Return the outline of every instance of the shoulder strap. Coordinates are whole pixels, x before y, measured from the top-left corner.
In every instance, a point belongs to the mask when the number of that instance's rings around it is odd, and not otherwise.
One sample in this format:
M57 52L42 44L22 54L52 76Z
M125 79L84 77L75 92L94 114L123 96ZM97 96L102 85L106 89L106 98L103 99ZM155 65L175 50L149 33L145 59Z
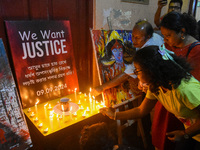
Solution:
M188 51L186 55L186 59L187 58L192 49L197 45L200 45L200 42L199 41L195 41L197 42L192 43L188 49Z

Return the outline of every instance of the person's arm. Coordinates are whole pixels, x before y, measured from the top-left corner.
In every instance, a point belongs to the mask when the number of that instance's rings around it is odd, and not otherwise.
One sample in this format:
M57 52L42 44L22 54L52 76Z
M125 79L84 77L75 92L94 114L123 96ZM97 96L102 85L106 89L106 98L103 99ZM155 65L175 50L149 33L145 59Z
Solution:
M154 16L154 22L157 27L161 26L160 25L160 20L162 8L167 5L167 3L163 3L163 1L162 0L158 0L158 7Z
M198 115L198 117L195 123L188 128L184 130L178 130L170 132L165 135L167 135L169 140L174 141L179 141L184 138L191 137L195 136L196 134L200 134L200 105L194 109ZM187 137L184 137L185 136Z
M127 74L123 72L124 73L122 73L118 75L114 78L111 80L99 86L94 88L93 90L92 88L91 95L96 96L98 95L105 90L116 86L120 84L121 83L122 83L128 79L129 75L127 75Z
M109 118L119 120L123 120L136 119L141 118L148 114L153 108L155 105L157 101L158 100L151 100L145 97L145 98L142 102L140 106L124 111L118 112L114 112L110 109L108 108L104 108L100 109L100 111L103 115L107 115Z

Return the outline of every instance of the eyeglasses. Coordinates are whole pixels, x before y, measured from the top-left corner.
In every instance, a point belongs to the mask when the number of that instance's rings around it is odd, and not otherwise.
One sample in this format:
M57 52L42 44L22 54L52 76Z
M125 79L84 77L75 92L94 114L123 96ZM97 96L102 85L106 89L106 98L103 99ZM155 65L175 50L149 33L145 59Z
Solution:
M143 70L138 70L136 69L133 71L135 75L139 75L137 74Z
M172 9L177 10L181 8L178 6L169 6L169 9Z

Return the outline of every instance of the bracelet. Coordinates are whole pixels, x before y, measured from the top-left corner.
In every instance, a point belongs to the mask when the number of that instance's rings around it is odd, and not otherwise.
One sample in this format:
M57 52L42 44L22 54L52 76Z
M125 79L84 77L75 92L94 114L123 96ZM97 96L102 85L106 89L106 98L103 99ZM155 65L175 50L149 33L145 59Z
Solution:
M115 110L114 116L114 120L116 120L116 112Z

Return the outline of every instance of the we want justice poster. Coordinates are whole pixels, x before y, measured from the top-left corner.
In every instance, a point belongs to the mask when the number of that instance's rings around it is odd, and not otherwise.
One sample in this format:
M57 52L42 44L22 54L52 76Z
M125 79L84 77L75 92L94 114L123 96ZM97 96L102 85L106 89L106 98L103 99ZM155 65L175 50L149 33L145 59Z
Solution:
M23 108L32 107L38 100L40 104L41 103L58 98L65 96L74 92L75 89L79 90L77 76L73 51L72 39L71 35L70 22L65 20L59 21L52 21L36 20L34 21L6 21L6 25L9 42L17 81Z

